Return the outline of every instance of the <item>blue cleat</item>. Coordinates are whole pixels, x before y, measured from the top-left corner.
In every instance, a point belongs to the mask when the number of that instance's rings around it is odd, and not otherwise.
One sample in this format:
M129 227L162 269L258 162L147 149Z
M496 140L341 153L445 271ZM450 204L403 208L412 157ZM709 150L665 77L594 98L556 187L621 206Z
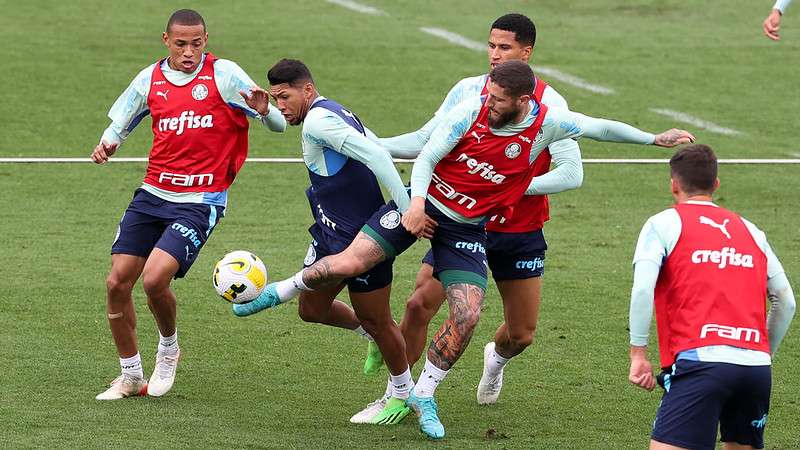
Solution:
M233 313L237 316L242 317L248 316L269 308L276 306L282 303L282 302L278 296L276 288L277 283L271 283L266 286L262 292L257 298L250 302L241 304L234 303L232 306Z
M445 434L444 428L438 416L438 407L433 397L418 397L412 393L407 401L407 405L413 409L418 416L418 420L420 425L420 430L427 436L432 439L442 439Z

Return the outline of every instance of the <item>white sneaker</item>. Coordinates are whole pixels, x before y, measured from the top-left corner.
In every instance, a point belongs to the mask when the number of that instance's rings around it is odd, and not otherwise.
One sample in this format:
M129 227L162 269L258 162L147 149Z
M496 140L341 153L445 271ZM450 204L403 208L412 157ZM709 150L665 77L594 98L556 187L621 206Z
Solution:
M361 424L367 424L372 423L372 420L383 410L387 402L387 397L383 397L370 403L362 410L350 418L350 423Z
M157 353L156 364L150 380L147 395L159 397L167 393L173 385L175 378L178 361L180 357L180 349L174 354L168 354L160 352Z
M495 348L495 342L488 342L484 348L484 358L483 373L477 389L477 400L478 404L483 405L493 404L497 402L503 383L503 368L496 377L491 378L488 372L489 355Z
M142 377L123 373L116 378L110 383L110 387L105 391L96 396L96 400L114 400L134 396L146 395L148 388L147 380Z

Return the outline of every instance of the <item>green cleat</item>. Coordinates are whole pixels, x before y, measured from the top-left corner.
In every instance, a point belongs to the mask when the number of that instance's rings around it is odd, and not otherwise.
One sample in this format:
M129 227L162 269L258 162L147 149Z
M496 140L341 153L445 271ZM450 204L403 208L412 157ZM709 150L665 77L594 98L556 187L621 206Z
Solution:
M392 396L386 403L385 407L374 417L370 423L381 425L395 425L400 423L412 410L406 405L406 400L400 399Z
M374 341L368 341L368 347L367 356L364 363L363 372L366 375L371 376L375 375L379 373L381 367L384 363L382 355L377 345Z

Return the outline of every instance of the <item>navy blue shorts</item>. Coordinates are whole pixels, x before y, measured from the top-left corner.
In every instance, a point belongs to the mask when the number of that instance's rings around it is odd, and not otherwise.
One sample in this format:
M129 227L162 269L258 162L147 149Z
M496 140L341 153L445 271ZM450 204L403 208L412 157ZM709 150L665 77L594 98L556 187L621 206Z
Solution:
M342 252L352 243L354 237L341 236L315 222L309 229L312 239L304 261L304 267L308 267L321 258ZM392 267L394 259L387 259L363 274L344 280L350 292L369 292L383 288L391 284L393 277Z
M487 282L486 235L483 224L466 224L455 222L426 201L426 213L438 223L431 241L431 250L434 262L433 267L434 276L442 282L445 287L455 283L466 283L478 286L485 290ZM371 217L362 230L378 242L386 254L392 258L409 248L418 238L407 232L400 222L400 215L394 202L389 202Z
M547 248L542 229L531 232L517 233L487 232L487 262L493 278L497 281L516 280L539 277L544 273L545 252ZM429 265L434 266L433 250L429 250L423 258L422 262Z
M544 268L545 254L547 246L542 230L540 229L535 231L519 233L487 232L488 245L487 250L487 261L493 277L496 281L517 280L543 276Z
M117 235L111 249L111 254L126 254L148 258L154 246L172 255L178 262L180 266L175 278L184 277L197 257L200 250L219 221L224 215L225 208L221 206L193 203L175 203L160 198L142 189L137 189L119 224Z
M659 383L665 390L654 424L651 437L656 441L680 447L696 449L715 449L718 423L722 442L734 442L759 448L764 446L763 436L768 413L771 385L771 366L747 366L725 363L711 363L679 359L673 367L671 373L663 373L658 376Z

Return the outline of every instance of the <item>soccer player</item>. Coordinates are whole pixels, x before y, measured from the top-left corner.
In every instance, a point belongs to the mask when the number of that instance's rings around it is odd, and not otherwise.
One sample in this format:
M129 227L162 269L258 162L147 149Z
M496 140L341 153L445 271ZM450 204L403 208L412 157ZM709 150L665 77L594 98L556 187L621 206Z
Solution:
M411 206L402 216L392 201L370 218L350 246L341 253L323 258L289 279L268 285L259 297L251 303L234 306L234 313L248 315L288 300L303 291L321 289L363 272L404 251L420 237L430 237L434 258L434 274L445 286L450 315L430 345L425 367L407 403L417 411L422 431L431 438L440 439L445 435L432 394L464 350L476 325L487 281L485 256L486 236L483 223L495 212L507 212L525 192L533 177L532 165L539 153L553 141L587 136L599 140L664 145L674 145L694 139L688 132L677 132L655 136L618 122L592 118L563 109L549 109L533 100L534 80L530 66L518 61L510 61L493 68L486 95L465 101L447 114L423 149L412 170L411 183ZM435 229L430 229L431 219L436 223Z
M633 259L634 277L630 309L630 382L651 391L656 383L647 354L648 335L654 306L656 311L661 373L657 379L665 392L655 420L650 443L650 449L714 449L719 424L723 448L764 448L763 434L768 415L771 384L771 360L790 324L796 307L791 287L763 232L750 222L712 202L712 195L719 186L716 157L709 146L692 144L676 152L670 160L672 193L676 205L649 218L641 230ZM766 309L767 297L771 305L768 315Z
M477 398L480 404L495 403L501 390L504 365L533 342L541 297L541 278L547 246L542 230L544 222L549 219L547 195L579 187L583 177L580 150L576 141L568 139L553 143L537 157L533 182L510 218L494 216L486 226L488 237L487 260L501 295L506 319L498 328L494 341L486 344L484 352L484 373L478 386ZM428 326L445 299L445 293L441 284L433 275L432 252L427 252L417 276L415 290L408 300L400 326L406 341L407 357L411 365L417 362L423 353L427 339ZM532 20L525 15L513 13L501 16L491 25L487 48L490 68L509 60L529 61L536 41L536 29ZM434 117L418 131L381 141L394 156L413 158L427 142L433 130L447 112L465 99L487 93L488 74L460 80L450 91ZM534 98L549 107L568 108L567 103L559 93L538 78ZM392 388L388 383L385 395L351 418L354 423L368 422L381 408ZM380 354L370 353L365 365L376 372L380 364ZM550 172L551 158L555 168Z
M120 359L121 373L106 391L96 396L97 400L111 400L137 395L163 396L172 388L180 355L176 325L176 298L170 287L171 279L184 277L225 211L228 188L246 158L248 147L248 116L258 118L270 130L282 132L286 127L284 118L269 106L268 93L256 85L237 64L204 52L208 38L204 20L196 11L185 9L172 13L162 37L169 56L143 69L113 105L109 113L112 122L91 154L94 163L105 164L145 115L151 114L154 139L144 182L136 192L121 221L111 249L112 265L107 280L107 316ZM132 295L133 286L140 277L160 334L155 368L148 384L143 372L136 336L136 318Z
M315 222L309 230L312 238L304 264L305 268L329 255L336 254L348 247L372 214L385 204L379 184L385 186L401 212L408 208L409 196L388 152L377 143L377 139L355 115L336 102L319 95L310 71L305 64L298 60L282 59L267 72L271 92L278 108L290 125L302 125L302 149L311 184L306 192ZM399 422L410 410L404 405L413 384L401 332L393 320L389 305L392 276L392 260L386 260L376 266L321 289L301 292L299 302L299 314L303 320L354 330L373 339L386 358L393 386L392 397L372 423L391 424ZM334 298L346 285L354 310Z
M779 34L780 23L782 17L792 0L777 0L772 10L763 23L763 30L766 36L772 40L777 41L780 39Z

